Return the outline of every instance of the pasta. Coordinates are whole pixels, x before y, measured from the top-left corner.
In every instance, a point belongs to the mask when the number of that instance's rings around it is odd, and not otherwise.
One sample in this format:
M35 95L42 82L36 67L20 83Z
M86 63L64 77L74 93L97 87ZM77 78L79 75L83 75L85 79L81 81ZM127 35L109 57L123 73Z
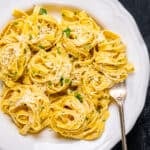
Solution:
M33 133L37 133L38 132L42 129L47 126L49 121L48 120L49 116L50 104L48 97L38 88L34 86L18 85L15 86L15 87L7 89L6 88L3 95L3 99L1 103L2 107L2 110L6 113L11 116L16 125L18 126L20 130L19 130L21 134Z
M52 104L50 110L51 110L51 114L50 125L53 130L61 134L66 137L78 139L83 139L90 140L94 138L97 138L102 132L104 128L104 118L105 120L108 116L108 111L105 111L101 113L101 117L99 114L95 109L93 103L87 100L84 100L83 98L83 102L81 102L74 96L69 95L61 98L57 101Z
M104 131L105 123L109 116L108 108L112 101L112 99L109 94L109 89L114 85L120 82L123 82L134 69L133 65L127 60L126 47L122 42L120 36L113 32L105 29L97 24L85 11L73 11L65 9L62 10L62 19L60 23L53 17L49 15L46 9L36 5L33 11L26 12L19 10L14 10L13 14L15 18L9 22L0 34L0 78L3 82L4 86L0 103L1 110L10 116L19 129L19 132L23 135L39 132L45 128L49 128L67 138L89 140L93 140L101 136Z
M5 82L5 84L9 87L13 86L15 81L17 81L22 75L29 60L31 56L31 54L30 49L28 45L24 43L12 43L5 45L1 46L0 55L0 79Z

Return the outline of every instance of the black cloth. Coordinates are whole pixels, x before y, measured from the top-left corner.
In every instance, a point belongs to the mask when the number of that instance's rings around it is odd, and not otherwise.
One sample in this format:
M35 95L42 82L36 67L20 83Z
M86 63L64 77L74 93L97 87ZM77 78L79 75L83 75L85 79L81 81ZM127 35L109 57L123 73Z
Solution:
M150 83L149 85L145 106L133 129L132 130L127 136L128 150L150 150ZM147 45L149 53L149 57L150 55L150 0L119 0L124 6L133 16L135 19ZM121 143L118 143L113 150L121 150Z

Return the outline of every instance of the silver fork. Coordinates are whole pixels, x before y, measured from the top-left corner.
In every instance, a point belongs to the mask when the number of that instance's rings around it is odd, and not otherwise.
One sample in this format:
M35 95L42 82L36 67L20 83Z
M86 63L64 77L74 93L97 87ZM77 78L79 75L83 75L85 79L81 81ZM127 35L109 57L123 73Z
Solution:
M125 132L125 127L124 114L124 110L123 105L127 94L126 90L126 86L125 82L121 82L123 83L119 83L112 87L109 91L109 93L111 96L115 101L119 109L120 121L121 127L122 143L122 148L123 150L127 150L127 146Z

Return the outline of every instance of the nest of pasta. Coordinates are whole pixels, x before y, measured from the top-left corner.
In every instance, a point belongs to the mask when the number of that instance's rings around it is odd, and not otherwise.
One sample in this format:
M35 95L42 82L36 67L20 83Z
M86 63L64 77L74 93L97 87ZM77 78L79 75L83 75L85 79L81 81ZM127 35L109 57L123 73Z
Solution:
M31 133L37 133L45 128L49 128L63 136L69 138L91 140L98 138L103 133L106 121L109 116L108 108L112 100L109 94L109 88L110 88L117 83L122 82L127 78L129 73L133 72L133 65L128 62L125 45L122 42L119 36L111 31L103 29L99 24L84 11L74 11L63 9L62 12L62 19L60 23L52 16L48 13L46 9L36 5L32 11L25 12L20 10L14 10L14 19L10 21L2 31L0 35L0 80L2 80L4 85L0 104L2 111L10 116L19 129L20 133L24 135Z

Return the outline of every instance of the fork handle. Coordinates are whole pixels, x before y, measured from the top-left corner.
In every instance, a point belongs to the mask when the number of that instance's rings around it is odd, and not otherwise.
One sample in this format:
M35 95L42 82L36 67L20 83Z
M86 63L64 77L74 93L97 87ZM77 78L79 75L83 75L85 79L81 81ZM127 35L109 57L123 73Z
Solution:
M119 102L121 103L118 103L119 109L120 120L121 128L122 142L122 150L127 150L127 145L125 133L125 126L124 113L123 102Z

